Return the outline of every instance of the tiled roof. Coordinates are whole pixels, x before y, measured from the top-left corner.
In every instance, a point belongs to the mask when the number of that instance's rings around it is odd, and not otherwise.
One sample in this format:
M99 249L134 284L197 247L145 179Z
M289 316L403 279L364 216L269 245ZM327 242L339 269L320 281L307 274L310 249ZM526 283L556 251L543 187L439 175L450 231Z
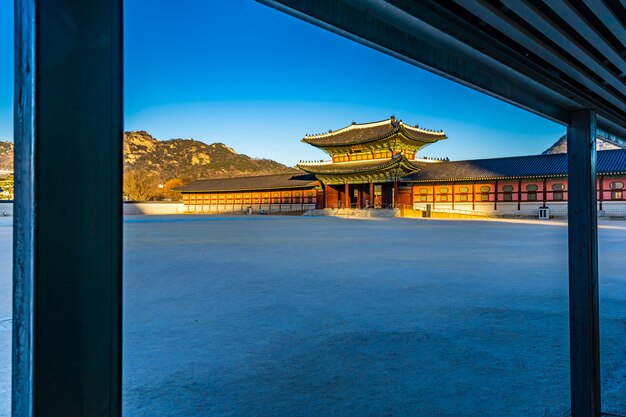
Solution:
M553 154L549 155L535 155L525 156L435 163L431 164L424 164L421 171L407 176L402 180L420 182L435 181L480 180L510 178L522 178L552 176L562 176L567 175L567 154ZM597 151L597 174L626 173L626 150L621 149L617 150Z
M205 180L200 180L194 181L185 186L176 188L173 190L184 192L207 192L261 190L287 188L307 188L315 186L319 184L314 175L286 174L269 175Z
M392 117L383 121L361 124L354 123L341 129L321 134L305 136L301 141L316 146L345 146L365 143L378 140L390 135L397 131L403 130L406 135L415 140L427 142L433 142L446 138L445 134L441 131L432 131L406 125L401 121Z

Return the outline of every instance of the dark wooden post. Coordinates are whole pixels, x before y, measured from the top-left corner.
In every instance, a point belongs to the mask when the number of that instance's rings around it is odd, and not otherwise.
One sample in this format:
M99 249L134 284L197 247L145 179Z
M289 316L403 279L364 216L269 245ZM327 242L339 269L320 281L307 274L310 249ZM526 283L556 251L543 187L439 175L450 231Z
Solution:
M568 187L569 191L568 208L570 332L570 357L571 403L572 415L578 417L601 417L600 376L599 323L598 288L597 227L596 184L596 115L591 109L572 112L567 132L568 154Z
M370 195L369 194L370 204L373 208L374 206L374 199L375 201L374 192L374 185L373 181L370 181L369 183Z
M75 0L15 1L16 86L15 91L15 210L14 215L12 417L87 416L117 417L121 415L122 167L123 116L122 59L122 1ZM57 172L72 174L60 193Z
M350 200L349 189L349 185L346 181L344 191L344 207L349 208L350 208Z

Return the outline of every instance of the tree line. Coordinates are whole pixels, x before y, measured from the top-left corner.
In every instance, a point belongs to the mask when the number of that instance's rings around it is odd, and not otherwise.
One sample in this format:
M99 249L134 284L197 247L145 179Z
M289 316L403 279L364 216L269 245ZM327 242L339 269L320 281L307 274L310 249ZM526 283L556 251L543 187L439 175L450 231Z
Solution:
M180 178L173 178L163 182L157 175L145 170L137 169L139 170L131 170L124 173L123 188L124 197L126 200L141 201L177 201L181 200L181 196L180 192L174 191L173 188L184 186L187 182Z

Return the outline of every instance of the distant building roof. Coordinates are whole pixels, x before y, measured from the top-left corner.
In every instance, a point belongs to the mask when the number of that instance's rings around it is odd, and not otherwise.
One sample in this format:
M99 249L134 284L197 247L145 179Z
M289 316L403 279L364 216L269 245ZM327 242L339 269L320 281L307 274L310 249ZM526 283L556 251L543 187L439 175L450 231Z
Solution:
M314 175L307 174L305 175L293 174L281 174L257 176L240 177L194 181L185 186L174 188L175 191L186 192L211 192L234 191L248 191L274 189L299 188L307 188L316 186L319 183Z
M404 178L403 181L418 182L476 180L486 180L510 178L526 178L550 176L567 176L567 154L547 154L545 155L537 155L460 161L423 165L421 170ZM597 151L597 174L626 173L626 149Z
M311 145L323 147L355 145L379 140L398 132L402 132L410 139L422 142L429 143L448 138L443 131L433 131L420 128L416 126L410 126L392 116L388 119L382 121L369 123L359 124L354 123L338 130L332 131L325 133L305 136L302 141Z

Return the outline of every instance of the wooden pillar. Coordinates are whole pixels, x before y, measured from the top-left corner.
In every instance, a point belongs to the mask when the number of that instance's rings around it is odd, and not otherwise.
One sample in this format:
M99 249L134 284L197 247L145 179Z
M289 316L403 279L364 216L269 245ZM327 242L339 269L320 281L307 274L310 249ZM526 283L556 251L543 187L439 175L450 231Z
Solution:
M350 208L350 200L349 189L349 185L346 181L344 191L344 207L349 208Z
M398 184L398 180L394 180L393 187L393 192L392 207L394 207L394 209L397 205L399 188Z
M433 188L432 197L433 201L432 202L432 207L433 211L435 209L436 201L436 191L435 193L436 187L436 183L433 183Z
M547 201L547 178L544 177L543 180L543 207L546 207ZM594 185L594 192L595 190L595 183Z
M574 417L601 417L601 411L599 325L597 237L596 174L596 114L590 110L571 112L571 119L567 131L568 175L568 191L569 289L571 410Z
M498 181L496 178L495 182L494 207L494 211L497 211L498 197L499 193L498 192Z
M451 185L451 190L452 206L452 210L456 209L455 208L455 185L454 181Z
M517 209L518 211L521 210L522 192L522 178L518 179L518 195L517 202L518 204Z
M374 206L374 202L375 198L374 193L374 185L373 181L370 181L369 184L370 193L369 197L370 199L370 203L369 203L373 208Z
M86 416L117 417L121 415L122 291L122 157L123 123L122 1L23 0L15 3L15 196L13 246L13 346L11 415L15 417ZM58 177L52 173L72 173L60 193Z
M604 184L603 186L604 180L604 176L600 174L599 179L599 210L601 211L603 210L604 192Z
M329 185L327 184L325 184L323 189L324 195L324 207L322 208L328 208L328 189Z
M476 210L475 209L475 180L472 184L472 211Z

